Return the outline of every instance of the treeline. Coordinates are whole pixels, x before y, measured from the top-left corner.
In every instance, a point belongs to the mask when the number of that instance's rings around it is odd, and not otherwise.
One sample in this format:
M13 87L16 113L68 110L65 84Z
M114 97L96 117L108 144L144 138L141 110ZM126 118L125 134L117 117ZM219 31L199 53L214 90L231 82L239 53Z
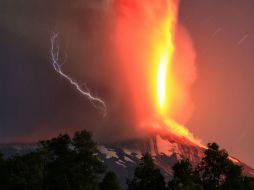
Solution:
M25 155L16 155L6 160L5 161L1 155L0 159L0 190L119 190L121 189L116 176L113 172L107 171L105 166L101 160L97 158L98 150L96 144L92 139L92 135L88 131L82 130L84 131L76 132L72 138L69 135L65 134L52 139L39 142L36 150Z
M122 190L116 175L114 172L108 171L106 167L103 163L97 156L99 152L95 143L92 139L92 135L88 132L84 130L75 133L72 138L66 134L52 139L39 142L37 149L25 155L15 155L5 160L0 154L0 190ZM128 190L254 190L254 182L253 178L243 176L241 167L233 163L228 157L228 153L224 150L220 150L216 143L208 144L208 149L204 151L205 156L197 166L193 167L188 160L183 160L173 166L174 175L167 183L164 177L153 162L152 158L149 154L145 154L135 170L133 179L127 179L127 186Z
M193 167L189 161L190 160L182 160L173 166L173 170L174 174L167 184L166 184L163 176L160 172L160 170L156 168L153 162L152 157L148 154L144 155L139 166L136 168L133 180L127 181L128 185L128 190L254 190L254 179L249 177L243 176L242 171L242 167L233 163L228 157L228 153L224 150L220 150L218 145L215 143L209 143L208 148L204 152L205 156L197 166Z

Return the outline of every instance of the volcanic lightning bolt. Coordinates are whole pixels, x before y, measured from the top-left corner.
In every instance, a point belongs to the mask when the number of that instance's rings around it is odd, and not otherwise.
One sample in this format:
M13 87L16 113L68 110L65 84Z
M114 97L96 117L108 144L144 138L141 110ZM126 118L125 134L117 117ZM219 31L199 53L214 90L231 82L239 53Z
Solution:
M76 88L76 90L84 96L88 98L91 103L92 103L94 107L100 111L104 117L107 115L107 108L105 102L101 99L92 95L92 94L88 88L84 89L80 86L78 82L74 81L71 77L64 73L61 68L63 64L59 63L59 46L56 46L56 41L58 37L58 33L53 33L51 37L51 59L54 70L58 73L64 78L72 85Z

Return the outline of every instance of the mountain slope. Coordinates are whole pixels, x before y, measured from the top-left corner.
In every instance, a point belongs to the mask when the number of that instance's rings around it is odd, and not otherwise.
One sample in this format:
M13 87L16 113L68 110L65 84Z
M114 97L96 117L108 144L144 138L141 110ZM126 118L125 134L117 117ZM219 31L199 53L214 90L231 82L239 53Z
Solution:
M99 155L100 157L110 169L117 173L122 183L126 182L126 178L131 178L134 170L140 159L144 153L149 152L153 157L155 164L160 168L162 173L168 178L173 175L172 166L177 162L182 159L186 158L190 160L193 165L197 165L202 158L203 154L204 148L198 146L183 137L179 137L174 135L170 135L164 136L156 135L149 138L141 139L134 139L129 141L110 144L104 145L99 145L100 154ZM254 176L254 170L245 164L236 159L231 157L230 159L236 164L242 165L243 169L244 175L250 176Z
M133 173L135 168L138 164L141 158L144 153L149 152L153 157L155 163L160 169L167 179L173 175L172 170L172 166L177 162L182 159L186 158L190 160L193 165L195 165L201 160L203 156L203 152L204 148L201 147L188 140L188 139L171 134L165 136L156 134L149 137L140 139L134 139L127 141L111 143L112 144L99 144L98 148L100 152L98 156L107 165L109 169L115 172L118 176L122 184L125 184L127 178L132 178ZM0 146L0 151L5 155L3 156L8 157L17 153L24 154L33 150L37 147L35 144L5 144ZM243 166L244 174L250 176L254 177L254 170L245 164L236 159L232 157L230 159L236 163Z

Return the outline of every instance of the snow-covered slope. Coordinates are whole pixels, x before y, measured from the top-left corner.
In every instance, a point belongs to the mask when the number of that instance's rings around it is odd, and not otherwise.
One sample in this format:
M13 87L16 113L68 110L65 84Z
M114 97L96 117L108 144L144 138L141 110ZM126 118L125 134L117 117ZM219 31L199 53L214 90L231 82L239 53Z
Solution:
M183 138L177 138L174 136L164 136L156 135L151 137L142 139L133 139L128 141L109 144L99 145L98 147L100 151L99 157L101 158L110 169L117 173L122 183L126 182L126 178L131 178L133 174L135 168L139 162L142 155L148 152L153 156L155 164L160 168L162 173L168 178L172 175L172 166L178 161L184 158L188 158L193 164L197 164L200 160L203 154L201 148L196 146L190 142Z
M105 163L110 169L117 173L122 183L126 182L126 178L131 178L133 174L135 168L139 162L141 157L144 153L149 152L153 157L154 161L158 168L160 168L162 173L168 178L173 175L172 168L173 165L180 160L186 158L190 160L193 165L196 165L202 159L203 155L204 148L201 147L191 142L185 138L173 135L162 136L160 135L155 135L149 138L141 139L133 139L129 141L103 145L99 146L100 153L99 156ZM231 160L238 164L243 166L244 174L250 176L254 176L254 170L245 164L240 161L236 159L231 157Z

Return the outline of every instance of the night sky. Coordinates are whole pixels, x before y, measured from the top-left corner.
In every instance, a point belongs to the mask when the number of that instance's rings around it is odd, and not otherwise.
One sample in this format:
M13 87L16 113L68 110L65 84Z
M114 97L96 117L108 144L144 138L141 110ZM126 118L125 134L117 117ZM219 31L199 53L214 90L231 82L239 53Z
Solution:
M73 1L67 0L1 0L0 6L0 142L14 142L33 141L41 138L53 136L62 132L69 132L79 129L86 128L93 131L96 138L106 141L112 133L118 134L121 139L123 129L129 135L128 126L132 123L127 119L132 117L130 105L124 114L119 114L119 109L127 104L124 88L116 87L115 82L121 84L119 74L114 71L112 65L118 58L114 54L111 41L114 24L98 10L107 11L100 7L107 7L110 1L91 0L91 5L82 5L80 0ZM196 62L198 77L192 90L192 95L195 105L195 110L187 125L191 132L205 143L213 141L217 142L234 156L254 167L254 114L254 89L253 85L254 77L254 10L254 0L182 0L180 6L180 22L188 29L194 44L197 56ZM89 87L91 91L103 99L111 106L109 115L104 119L88 100L80 95L62 78L53 69L50 58L50 35L57 30L61 37L59 41L62 55L69 52L64 70L77 80ZM87 6L96 6L96 11L90 12Z

